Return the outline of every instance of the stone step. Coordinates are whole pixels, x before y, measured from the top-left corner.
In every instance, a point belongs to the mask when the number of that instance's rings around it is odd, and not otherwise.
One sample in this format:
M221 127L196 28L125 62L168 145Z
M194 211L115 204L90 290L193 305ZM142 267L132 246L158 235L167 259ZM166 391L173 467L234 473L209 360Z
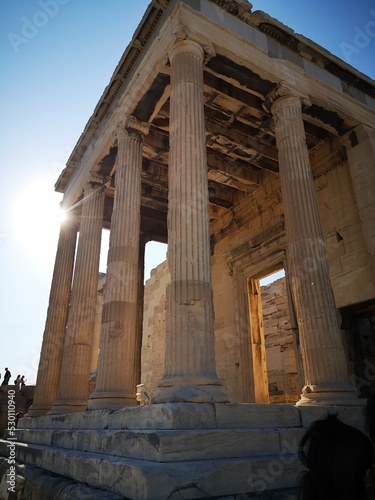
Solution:
M362 407L296 407L288 405L223 404L202 404L180 403L126 408L116 411L90 411L74 414L21 419L16 434L15 449L18 460L77 481L84 480L92 488L100 487L113 493L135 500L221 497L229 495L294 488L303 467L297 456L298 442L312 421L322 418L329 413L336 413L344 422L363 429ZM9 456L9 441L1 440L0 455Z
M67 428L72 429L76 428L129 429L197 429L271 427L278 426L299 426L301 423L299 410L291 405L279 405L275 406L251 404L210 404L174 403L172 404L157 404L141 406L127 407L117 411L103 410L95 410L63 415L49 415L36 418L27 417L20 420L19 426L23 428Z
M79 481L75 481L71 479L39 468L29 464L16 464L15 490L14 494L8 492L9 484L9 466L8 461L0 457L0 499L9 498L9 499L19 498L33 500L49 499L50 500L70 500L74 499L87 500L124 500L124 496L97 488L91 488Z
M353 426L363 425L363 418L362 407L326 407L322 406L296 407L292 405L242 404L238 403L216 404L172 403L174 404L157 404L142 406L127 407L117 411L103 410L95 410L63 415L48 415L35 418L25 417L19 421L19 428L42 429L139 429L167 430L192 429L222 429L290 427L308 427L312 421L322 418L329 413L338 413L340 419Z
M225 458L275 456L283 453L297 453L298 444L304 432L302 428L287 428L283 429L220 429L172 431L168 430L94 430L16 430L17 441L29 444L36 444L80 451L101 453L116 456L163 462Z
M196 460L160 463L147 460L110 456L106 454L64 449L56 447L15 442L15 451L17 460L77 481L83 481L91 488L97 488L135 500L157 500L164 499L175 500L180 499L205 498L282 489L295 487L297 479L303 468L297 456L288 453L271 456L207 460ZM0 440L0 455L9 456L6 440Z

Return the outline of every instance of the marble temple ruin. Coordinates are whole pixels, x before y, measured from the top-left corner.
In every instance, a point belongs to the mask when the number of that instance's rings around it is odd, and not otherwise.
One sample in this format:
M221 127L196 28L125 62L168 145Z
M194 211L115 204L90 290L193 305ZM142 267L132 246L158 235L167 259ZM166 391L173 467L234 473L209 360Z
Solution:
M321 47L261 11L254 11L247 0L152 0L56 184L68 219L61 226L33 405L17 430L16 454L26 486L48 494L49 498L93 498L167 499L219 497L276 491L293 496L301 466L296 455L298 440L311 422L333 409L346 421L361 429L364 398L375 392L375 307L375 82ZM279 269L285 269L285 290L290 330L290 349L299 393L282 404L270 404L260 279ZM144 308L144 252L147 241L168 243L167 271L152 281L154 288ZM98 296L99 260L103 228L111 231L105 282ZM70 497L53 492L69 483ZM154 295L163 279L163 290ZM2 455L7 442L1 441Z

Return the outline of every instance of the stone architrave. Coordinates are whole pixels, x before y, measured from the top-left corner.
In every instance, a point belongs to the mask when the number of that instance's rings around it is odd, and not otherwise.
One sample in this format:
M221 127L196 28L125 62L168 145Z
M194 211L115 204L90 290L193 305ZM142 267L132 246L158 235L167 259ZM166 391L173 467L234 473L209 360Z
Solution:
M139 301L139 265L141 188L142 154L143 138L148 132L148 125L140 122L130 116L117 129L118 146L117 165L115 175L115 192L107 266L106 283L104 290L100 349L95 390L89 400L89 409L115 409L130 405L136 405L136 387L140 380L140 340L138 315Z
M282 83L270 99L272 103L271 110L275 125L276 140L279 156L279 166L287 239L288 273L296 309L305 377L305 383L299 405L359 404L355 389L349 382L346 359L340 335L337 319L337 312L329 277L328 263L325 252L324 243L305 135L302 113L302 105L310 105L308 99L299 96Z
M68 214L66 219L61 224L50 294L46 321L41 351L33 404L29 409L27 415L33 417L46 414L51 408L53 401L57 398L62 361L66 327L71 290L78 225L74 215Z
M221 389L222 384L216 373L214 348L213 309L209 232L207 161L206 155L203 82L203 71L204 51L200 44L190 40L183 40L176 43L169 56L171 67L170 126L169 194L168 201L168 263L171 274L171 282L167 287L165 374L158 383L159 388L154 398L154 402L176 402L180 401L195 402L226 402L228 398Z
M87 406L88 395L88 387L92 338L94 326L97 295L99 261L104 208L105 184L108 179L93 173L90 180L84 188L78 245L66 334L58 395L49 414L55 414L70 413L84 410Z

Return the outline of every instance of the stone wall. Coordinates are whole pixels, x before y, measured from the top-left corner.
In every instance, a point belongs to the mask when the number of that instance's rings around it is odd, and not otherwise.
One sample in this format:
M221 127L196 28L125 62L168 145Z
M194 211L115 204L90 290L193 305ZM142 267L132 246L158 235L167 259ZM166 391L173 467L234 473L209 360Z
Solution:
M280 268L287 268L287 247L279 176L270 173L265 176L262 186L254 188L253 192L239 201L234 210L219 209L221 216L211 223L212 261L212 271L216 319L217 353L217 371L226 382L229 393L234 401L249 402L266 402L265 393L268 388L268 381L264 370L265 354L260 349L262 333L255 330L256 318L253 304L249 304L249 290L256 280ZM324 239L324 249L328 257L330 277L337 309L374 298L375 292L367 246L361 230L361 223L349 168L343 144L327 143L310 155ZM306 262L306 274L310 266L320 266L319 260ZM251 298L256 300L256 291ZM236 371L238 376L232 377Z
M165 330L166 308L166 290L167 286L170 281L170 275L166 260L156 268L151 271L151 275L146 283L144 293L143 332L141 361L141 382L147 389L153 393L156 391L158 381L162 376L164 372L165 361L164 357L165 349Z
M25 416L33 401L34 396L35 386L25 386L21 391L13 385L6 386L0 385L0 436L3 436L4 431L7 427L8 423L8 390L15 390L15 413L22 411Z
M232 211L217 207L216 220L211 223L212 267L212 278L215 313L215 342L217 371L224 384L224 389L234 402L270 402L294 400L299 391L297 387L296 361L293 355L291 327L281 315L278 319L277 333L267 333L270 328L268 321L267 304L264 308L264 326L260 320L256 286L259 279L280 268L287 268L287 248L282 201L279 177L270 172L265 174L262 186L255 186L251 195L243 196ZM338 140L326 143L310 155L324 239L324 249L328 257L330 277L337 309L375 299L374 283L371 277L371 261L363 231L344 143ZM147 286L142 358L142 382L154 389L161 374L164 361L165 287L169 279L166 268L163 264L155 272ZM311 266L320 266L320 261L306 262L306 274ZM277 293L278 301L283 300L284 294ZM281 302L273 306L280 312Z
M293 336L288 309L285 278L281 278L271 284L261 287L268 379L269 394L271 403L293 402L298 400L299 394L297 376L297 370L293 344ZM164 360L166 287L170 281L170 276L166 260L152 271L150 279L146 282L143 327L142 362L142 377L141 381L149 391L154 392L157 388L157 382L163 374ZM220 328L220 318L228 313L228 309L218 296L214 292L216 308L215 332L217 364L221 367L219 374L225 385L226 390L231 393L233 399L238 383L238 373L240 366L240 358L238 353L237 362L230 364L231 356L239 345L234 336L226 334L224 329Z
M270 402L276 403L297 401L299 397L298 380L296 359L293 340L293 333L289 315L285 278L281 278L271 283L261 287L264 332L265 336L266 356Z

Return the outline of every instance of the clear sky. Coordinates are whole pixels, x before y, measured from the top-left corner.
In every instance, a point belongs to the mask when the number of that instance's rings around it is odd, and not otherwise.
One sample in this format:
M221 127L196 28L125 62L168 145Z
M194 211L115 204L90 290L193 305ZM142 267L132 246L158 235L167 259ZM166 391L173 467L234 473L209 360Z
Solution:
M13 381L17 374L24 374L30 384L35 381L44 326L58 234L58 205L62 195L54 193L54 184L85 126L148 5L148 0L0 0L1 117L0 152L1 184L0 210L0 254L1 270L0 291L1 317L0 372L3 379L5 365L11 369ZM369 76L375 79L375 1L370 0L253 0L253 10L263 10L298 32L312 39ZM148 271L164 258L165 253L154 248L148 252ZM105 272L105 256L101 263L101 270Z

